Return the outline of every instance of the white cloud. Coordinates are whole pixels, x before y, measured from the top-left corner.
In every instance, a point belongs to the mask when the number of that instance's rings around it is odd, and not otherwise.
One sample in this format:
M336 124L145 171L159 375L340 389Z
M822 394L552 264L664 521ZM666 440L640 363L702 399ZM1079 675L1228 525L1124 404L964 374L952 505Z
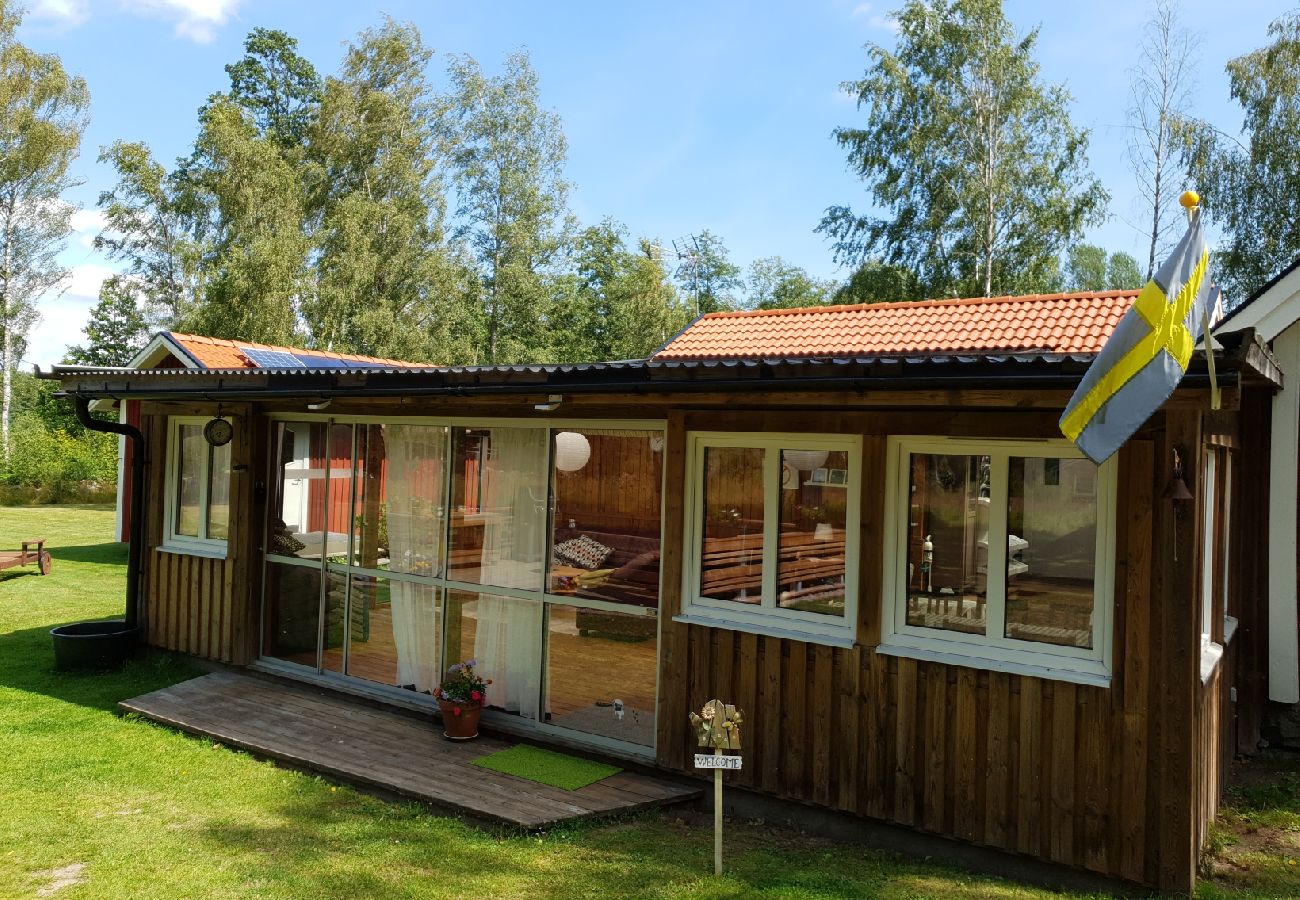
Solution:
M234 16L242 0L121 0L123 7L132 12L175 21L175 33L198 43L210 43L215 39L216 31Z
M71 216L71 228L77 235L77 243L86 248L92 248L95 237L103 230L106 223L106 216L98 210L78 210Z
M115 274L115 270L102 265L92 263L71 267L71 278L65 293L71 297L97 299L101 285L106 279Z
M48 21L61 26L74 27L83 23L89 16L89 0L37 0L31 8L31 17L37 20Z
M91 309L97 301L100 287L107 278L115 274L115 270L98 264L89 263L71 267L71 277L64 292L58 296L49 296L37 302L37 308L40 318L28 336L28 346L24 363L36 363L46 367L61 361L68 347L84 341L84 329Z
M868 27L874 29L885 30L895 33L899 32L897 22L891 19L888 15L874 12L874 7L869 3L861 3L853 8L850 14L852 18L866 18Z

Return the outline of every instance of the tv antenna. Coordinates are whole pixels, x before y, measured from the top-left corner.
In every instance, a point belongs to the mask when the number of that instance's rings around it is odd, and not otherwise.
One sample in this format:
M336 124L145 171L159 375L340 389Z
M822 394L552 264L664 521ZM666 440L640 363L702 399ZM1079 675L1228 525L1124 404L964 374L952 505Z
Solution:
M693 318L698 318L700 313L699 269L702 253L700 249L697 236L692 234L682 238L673 240L672 244L678 263L675 273L679 277L685 275L689 277L692 288L693 310Z

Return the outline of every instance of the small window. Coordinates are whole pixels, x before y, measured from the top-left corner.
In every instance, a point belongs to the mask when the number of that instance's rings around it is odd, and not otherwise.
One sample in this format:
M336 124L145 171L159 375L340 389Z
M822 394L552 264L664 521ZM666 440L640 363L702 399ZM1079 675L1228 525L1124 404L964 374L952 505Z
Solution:
M949 659L956 663L1103 683L1109 678L1114 486L1112 461L1098 468L1064 441L1023 442L929 438L897 438L892 441L882 652Z
M758 434L693 434L689 436L689 509L683 613L689 620L741 630L783 633L816 642L851 645L855 636L858 535L861 451L859 438L833 435L780 435Z
M230 444L213 448L202 434L207 418L171 418L169 422L165 548L185 552L224 553L229 532L230 514Z

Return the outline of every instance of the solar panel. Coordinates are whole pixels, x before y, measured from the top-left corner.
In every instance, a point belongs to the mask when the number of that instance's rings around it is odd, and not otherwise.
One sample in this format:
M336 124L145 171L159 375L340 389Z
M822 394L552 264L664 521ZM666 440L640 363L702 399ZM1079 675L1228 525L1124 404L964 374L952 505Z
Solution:
M340 369L384 368L384 364L355 360L346 360L336 357L302 353L297 356L305 365L322 368Z
M304 364L298 357L285 351L253 348L240 346L239 350L259 367L266 368L302 368Z

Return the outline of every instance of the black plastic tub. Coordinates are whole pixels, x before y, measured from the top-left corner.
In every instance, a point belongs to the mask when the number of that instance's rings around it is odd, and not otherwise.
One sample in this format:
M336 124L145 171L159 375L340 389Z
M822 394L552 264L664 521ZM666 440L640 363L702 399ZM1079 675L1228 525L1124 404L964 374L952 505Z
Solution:
M83 622L59 626L51 630L54 648L56 670L63 671L107 670L119 667L137 652L141 631L140 627L128 627L122 619L107 621Z

